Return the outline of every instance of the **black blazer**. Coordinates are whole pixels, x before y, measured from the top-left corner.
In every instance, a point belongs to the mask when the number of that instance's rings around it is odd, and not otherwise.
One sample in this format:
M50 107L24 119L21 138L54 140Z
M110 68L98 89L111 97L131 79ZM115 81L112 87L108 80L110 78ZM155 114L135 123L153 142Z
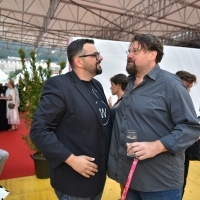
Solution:
M73 71L63 75L56 76L47 80L44 86L40 103L34 117L30 133L31 140L44 154L50 163L50 174L51 184L53 188L71 196L88 197L92 197L98 195L103 189L106 177L106 171L112 124L109 122L109 134L105 134L104 126L102 124L102 120L93 99L88 90L76 74ZM72 153L77 156L82 155L90 156L95 158L95 162L98 166L98 173L96 173L94 177L86 178L75 171L68 165L64 162ZM96 80L92 79L93 84L107 105L107 101L100 83Z

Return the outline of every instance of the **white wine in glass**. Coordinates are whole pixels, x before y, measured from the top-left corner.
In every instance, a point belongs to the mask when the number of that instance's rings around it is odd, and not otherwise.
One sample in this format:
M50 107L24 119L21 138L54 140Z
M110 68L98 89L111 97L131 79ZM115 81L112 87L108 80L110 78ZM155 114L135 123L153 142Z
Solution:
M127 130L126 141L127 146L131 144L132 143L137 142L137 134L135 130ZM127 155L130 157L134 157L134 154L130 154L132 155Z

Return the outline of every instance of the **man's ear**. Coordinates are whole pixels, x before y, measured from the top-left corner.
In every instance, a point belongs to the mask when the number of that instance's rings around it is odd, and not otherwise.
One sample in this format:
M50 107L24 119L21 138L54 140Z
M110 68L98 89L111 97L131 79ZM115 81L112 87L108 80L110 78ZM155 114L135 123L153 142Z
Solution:
M82 59L77 56L77 57L74 58L74 65L79 68L82 68L82 64L83 66L82 61L83 63Z
M151 51L150 56L150 57L152 61L156 59L157 53L157 51Z

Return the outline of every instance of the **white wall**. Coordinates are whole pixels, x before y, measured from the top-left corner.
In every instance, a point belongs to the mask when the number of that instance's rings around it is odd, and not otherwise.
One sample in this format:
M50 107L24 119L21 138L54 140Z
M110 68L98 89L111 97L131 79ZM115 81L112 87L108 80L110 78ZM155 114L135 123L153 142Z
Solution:
M185 48L181 47L177 47L165 46L164 49L164 56L160 64L161 68L171 72L175 73L180 70L184 70L194 74L197 76L197 82L192 89L190 93L198 116L200 115L199 106L200 108L200 91L199 93L200 85L200 49ZM107 98L111 97L110 86L110 78L118 73L122 73L127 74L125 69L126 65L127 57L126 52L128 49L130 42L124 42L104 40L94 39L96 48L100 52L103 57L103 61L102 61L101 65L103 72L102 74L94 77L102 83ZM117 97L112 97L114 103ZM72 41L77 39L79 38L73 38Z

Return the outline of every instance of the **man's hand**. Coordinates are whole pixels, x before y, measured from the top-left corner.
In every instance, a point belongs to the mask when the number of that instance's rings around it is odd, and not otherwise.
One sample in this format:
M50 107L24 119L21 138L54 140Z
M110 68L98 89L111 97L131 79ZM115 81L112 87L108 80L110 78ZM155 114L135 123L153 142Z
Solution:
M72 154L65 162L66 163L70 166L77 172L81 174L83 176L87 178L91 177L89 176L94 176L97 171L98 173L98 166L92 162L96 159L94 158L92 158L87 156L81 155L83 156L76 156Z
M167 150L160 141L161 140L157 140L153 142L136 142L132 143L127 146L127 155L129 155L134 154L137 159L139 160L143 160L149 158L151 158L163 152L166 152Z

